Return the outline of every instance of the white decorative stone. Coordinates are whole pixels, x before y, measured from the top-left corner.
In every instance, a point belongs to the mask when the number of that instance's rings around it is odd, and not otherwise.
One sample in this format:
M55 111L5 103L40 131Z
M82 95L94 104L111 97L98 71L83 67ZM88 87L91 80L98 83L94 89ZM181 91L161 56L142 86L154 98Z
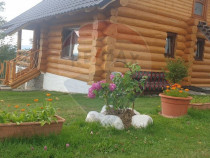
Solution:
M92 112L89 112L86 118L86 122L100 122L101 118L105 116L104 114L99 113L95 111L90 111Z
M107 127L113 127L119 130L123 130L124 129L124 125L120 117L113 115L106 115L106 110L107 106L103 106L103 107L100 113L96 112L97 111L92 111L88 113L86 120L86 122L97 122L101 123L102 126ZM141 115L138 111L134 110L135 116L132 117L132 123L130 124L136 128L146 128L148 125L153 123L153 121L151 117L147 115ZM113 107L111 104L110 107Z
M124 129L124 125L121 119L120 118L120 117L112 115L105 115L105 116L101 118L100 123L101 121L102 126L109 127L113 127L119 130L123 130Z
M135 110L133 110L135 115L141 115L139 112L134 109ZM132 110L132 108L130 108L128 109Z
M106 114L107 108L107 106L105 104L102 108L101 112L99 113ZM110 108L113 108L113 105L109 105Z
M146 128L148 125L153 123L153 121L151 117L147 115L136 115L132 117L132 124L131 122L132 126L134 126L136 128Z

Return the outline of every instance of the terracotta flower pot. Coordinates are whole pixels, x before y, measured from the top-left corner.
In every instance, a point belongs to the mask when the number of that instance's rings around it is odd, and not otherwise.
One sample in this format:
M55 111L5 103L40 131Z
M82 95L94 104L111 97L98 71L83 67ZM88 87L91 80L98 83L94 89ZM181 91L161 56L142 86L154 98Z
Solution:
M39 122L30 122L22 123L19 125L15 124L17 123L12 123L0 124L0 139L2 139L14 137L16 138L21 137L31 137L35 135L43 135L47 136L51 134L57 134L61 132L63 124L65 121L66 120L58 116L54 116L56 117L58 121L56 122L53 121L51 124L46 124L43 126L41 126Z
M162 113L161 111L162 116L170 118L174 118L186 115L188 110L188 105L189 107L190 102L192 99L192 97L183 98L181 97L177 97L167 96L163 94L159 94L160 98L161 96L162 109Z

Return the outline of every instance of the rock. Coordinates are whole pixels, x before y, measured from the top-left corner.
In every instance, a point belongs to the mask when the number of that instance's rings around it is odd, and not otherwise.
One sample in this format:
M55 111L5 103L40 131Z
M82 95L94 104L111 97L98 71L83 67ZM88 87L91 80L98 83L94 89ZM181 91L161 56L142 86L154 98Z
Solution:
M134 109L134 114L137 115L141 115L139 112ZM131 110L132 110L132 108L128 108Z
M86 118L86 122L100 122L101 118L105 116L104 114L99 113L95 111L90 111L92 112L89 112Z
M106 110L107 106L105 105L104 105L100 113L105 114L106 114ZM113 108L113 105L109 105L110 108Z
M134 126L136 128L146 128L148 125L153 123L153 121L151 117L147 115L136 115L132 117L132 124L131 122L132 126Z
M105 115L105 116L101 118L100 123L103 125L101 126L109 127L113 127L119 130L123 130L124 128L124 126L122 120L121 121L120 117L112 115Z

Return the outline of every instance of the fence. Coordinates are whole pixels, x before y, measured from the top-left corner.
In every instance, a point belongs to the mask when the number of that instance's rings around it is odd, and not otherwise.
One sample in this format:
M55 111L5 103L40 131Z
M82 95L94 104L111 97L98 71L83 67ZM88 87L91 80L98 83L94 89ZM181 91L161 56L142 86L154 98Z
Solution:
M5 79L6 71L6 62L3 61L2 63L0 60L0 83L1 85L4 79Z

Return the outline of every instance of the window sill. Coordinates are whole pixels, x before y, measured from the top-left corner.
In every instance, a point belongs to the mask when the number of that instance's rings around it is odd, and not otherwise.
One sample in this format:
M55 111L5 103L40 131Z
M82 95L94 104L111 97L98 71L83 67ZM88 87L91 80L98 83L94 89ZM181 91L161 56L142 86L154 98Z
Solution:
M61 59L66 60L77 61L78 59L78 57L73 58L67 57L61 57Z

